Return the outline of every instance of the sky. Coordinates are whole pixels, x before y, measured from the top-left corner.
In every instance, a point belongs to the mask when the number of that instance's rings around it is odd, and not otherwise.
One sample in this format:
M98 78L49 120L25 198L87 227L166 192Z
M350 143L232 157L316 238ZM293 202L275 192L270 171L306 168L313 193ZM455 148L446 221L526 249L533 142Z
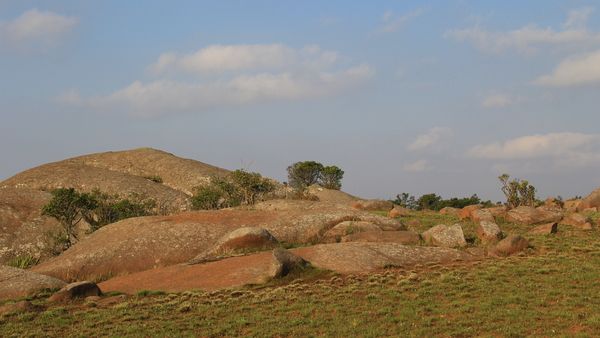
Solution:
M537 187L537 198L586 196L600 185L600 1L363 1L151 1L60 1L0 0L0 181L35 166L87 154L149 147L231 170L243 168L283 182L287 180L286 167L297 161L314 161L343 169L342 191L364 198L392 199L404 192L417 196L433 193L444 198L478 196L484 200L505 201L498 176L505 173Z

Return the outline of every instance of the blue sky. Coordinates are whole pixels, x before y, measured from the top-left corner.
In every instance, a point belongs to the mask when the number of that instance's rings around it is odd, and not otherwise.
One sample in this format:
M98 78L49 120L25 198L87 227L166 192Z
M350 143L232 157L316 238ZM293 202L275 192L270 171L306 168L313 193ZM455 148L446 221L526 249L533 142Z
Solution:
M600 186L600 94L600 1L372 1L368 3L339 1L32 1L0 0L0 181L35 166L85 154L150 147L232 170L244 167L285 182L287 166L295 162L313 160L345 170L342 190L364 198L393 198L404 191L418 197L433 192L445 198L477 195L495 202L504 200L498 176L505 173L536 185L539 198L585 196Z

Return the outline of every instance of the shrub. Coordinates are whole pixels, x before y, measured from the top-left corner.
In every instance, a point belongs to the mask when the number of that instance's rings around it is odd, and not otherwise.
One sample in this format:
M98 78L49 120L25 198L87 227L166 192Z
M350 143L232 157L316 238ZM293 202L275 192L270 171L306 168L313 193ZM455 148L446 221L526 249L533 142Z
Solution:
M80 194L75 192L74 188L61 188L50 191L53 196L51 201L42 207L42 214L56 218L62 226L66 239L66 244L69 248L72 244L71 236L77 239L73 233L73 229L83 218L87 211L94 209L97 206L95 200L91 198L89 194Z
M502 190L507 198L507 205L512 208L520 206L529 206L534 207L536 202L535 192L536 192L535 187L531 186L528 181L522 181L518 179L514 179L513 181L508 181L510 177L508 174L504 174L498 177L503 185Z

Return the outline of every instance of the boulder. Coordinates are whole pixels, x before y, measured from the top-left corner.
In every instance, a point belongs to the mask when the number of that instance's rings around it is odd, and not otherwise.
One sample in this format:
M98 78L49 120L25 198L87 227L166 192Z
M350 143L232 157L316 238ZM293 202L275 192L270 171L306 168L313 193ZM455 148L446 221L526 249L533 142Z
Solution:
M95 283L88 281L82 281L69 284L49 297L48 301L68 301L77 298L85 298L91 296L98 296L101 294L101 290L99 288Z
M505 217L506 221L512 222L523 225L530 225L534 224L554 222L558 222L562 220L562 213L547 211L526 206L520 206L506 212Z
M495 207L487 208L492 214L495 217L504 215L504 213L509 209L505 206L501 206L499 207Z
M143 289L176 292L188 290L200 289L208 292L263 281L274 256L270 251L256 254L230 258L198 265L176 265L149 270L114 278L98 284L102 291L106 293L114 291L133 293ZM316 267L335 271L342 274L361 273L376 271L387 265L408 266L431 263L447 263L457 261L479 261L481 257L458 250L448 248L432 247L408 246L398 243L383 243L350 242L346 243L323 244L288 250L299 256Z
M553 234L557 232L557 227L558 223L556 222L550 222L552 223L543 224L536 227L528 232L530 234L538 235Z
M582 210L582 212L593 213L598 212L598 208L594 207L589 207L591 208L586 208Z
M474 222L479 223L483 221L485 221L494 222L495 220L490 210L486 209L476 209L471 212L471 220Z
M365 231L384 231L380 227L370 222L364 222L346 221L340 223L324 233L324 236L335 236L337 235L344 236Z
M360 200L355 202L351 204L352 207L363 210L378 210L389 211L393 209L394 207L393 203L390 201L375 199L369 200Z
M334 204L340 206L349 206L353 203L361 199L355 196L346 193L340 190L336 190L328 189L318 185L312 185L306 189L308 194L313 195L317 197L319 201L330 204Z
M407 226L412 227L419 227L423 226L421 222L417 219L414 219L406 223Z
M63 281L55 278L30 271L3 265L0 265L0 299L7 299L16 298L29 295L29 293L44 289L61 288L68 284Z
M408 231L366 231L359 233L353 234L342 237L341 242L382 242L405 243L417 243L421 242L421 237L419 233Z
M593 220L588 216L577 213L567 213L561 222L562 224L569 225L582 228L586 227L587 229L592 228Z
M469 219L471 218L471 213L475 210L482 209L483 207L483 205L479 204L475 205L472 205L462 208L459 214L459 218L460 220Z
M508 255L516 253L521 251L525 249L529 246L529 241L525 238L519 235L510 235L505 238L499 242L496 246L496 250L502 254L506 254Z
M546 199L541 207L543 209L549 211L555 211L560 212L564 211L564 203L562 200L558 200L554 198L550 197L551 198Z
M243 227L233 231L219 240L216 244L192 259L188 264L196 264L216 256L223 255L234 254L249 250L259 251L260 250L270 249L280 244L267 230L257 227Z
M433 227L426 231L422 233L422 237L427 244L432 244L438 246L447 247L462 246L466 245L466 241L460 224L456 224L452 226L448 226L444 224L440 224Z
M449 207L445 207L440 210L441 215L442 214L460 214L461 209L457 208Z
M408 209L403 208L398 206L393 206L395 207L391 210L389 212L387 216L390 217L408 217L409 215Z
M586 209L591 208L596 208L600 207L600 188L598 188L591 192L588 196L581 200L581 201L577 206L577 212L581 212Z
M577 212L577 208L579 204L581 201L581 199L576 199L578 200L570 200L564 201L564 208L566 211L573 212Z
M117 194L122 197L127 197L130 193L134 192L156 201L160 212L177 212L189 209L190 203L187 195L177 190L142 177L68 161L61 161L40 166L24 171L0 183L0 188L23 188L50 191L57 188L74 188L78 193L89 192L96 188L103 192L111 194Z
M267 275L272 278L279 277L284 277L295 268L299 266L305 266L307 263L303 258L286 250L282 248L277 248L273 250L273 258L270 265L268 270Z
M502 237L502 231L496 223L489 221L481 221L477 229L478 233L478 238L481 239L482 243L498 242Z
M55 253L62 251L57 246L53 236L62 232L62 228L59 222L54 218L41 215L42 206L51 201L52 195L47 192L22 188L0 188L0 264L5 264L19 257L31 256L37 258L42 262L54 256ZM82 221L73 230L78 239L83 239L90 230L89 225Z
M321 237L326 231L342 222L350 220L370 222L379 226L400 224L397 220L348 207L340 207L320 202L278 200L258 204L250 211L236 210L200 211L183 213L171 216L151 216L126 219L103 227L89 236L86 240L74 245L58 257L32 268L33 271L53 276L67 281L89 280L150 269L155 267L177 264L187 262L214 245L224 236L241 227L259 227L265 229L280 241L303 244L312 242Z

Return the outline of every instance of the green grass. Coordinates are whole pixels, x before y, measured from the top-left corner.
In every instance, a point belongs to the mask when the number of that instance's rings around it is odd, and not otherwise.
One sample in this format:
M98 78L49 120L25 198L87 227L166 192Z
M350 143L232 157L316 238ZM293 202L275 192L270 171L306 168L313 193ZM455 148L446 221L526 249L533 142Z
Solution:
M600 330L600 315L597 310L600 305L600 231L584 231L561 225L556 235L525 235L532 228L501 222L504 234L520 234L530 239L531 247L521 254L469 263L433 264L414 267L386 266L371 274L343 276L310 267L294 271L292 275L263 284L212 292L190 291L166 294L143 291L127 297L119 304L105 306L83 300L60 304L47 302L44 294L29 299L39 308L32 312L0 315L0 337L79 337L102 336L129 337L240 337L344 337L348 336L369 337L595 337ZM456 217L416 212L410 216L421 220L424 229L409 229L419 232L438 223L452 224L460 222ZM462 221L466 236L476 236L476 224ZM475 239L469 246L482 246Z

